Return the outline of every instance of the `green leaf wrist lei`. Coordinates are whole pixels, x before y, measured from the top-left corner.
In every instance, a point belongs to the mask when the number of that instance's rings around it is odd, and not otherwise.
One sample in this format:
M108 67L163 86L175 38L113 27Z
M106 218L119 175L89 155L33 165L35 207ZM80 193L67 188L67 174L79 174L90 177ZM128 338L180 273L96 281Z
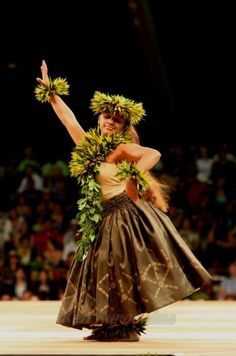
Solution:
M47 86L40 84L35 88L35 96L38 101L43 103L50 102L50 95L54 94L61 95L69 95L69 84L68 84L66 79L59 77L54 79L49 78L49 85Z
M136 162L134 162L122 161L117 164L118 170L117 175L120 180L124 180L128 178L132 178L136 181L138 194L140 196L148 189L150 185L148 179L148 177L145 171L139 170L137 167Z

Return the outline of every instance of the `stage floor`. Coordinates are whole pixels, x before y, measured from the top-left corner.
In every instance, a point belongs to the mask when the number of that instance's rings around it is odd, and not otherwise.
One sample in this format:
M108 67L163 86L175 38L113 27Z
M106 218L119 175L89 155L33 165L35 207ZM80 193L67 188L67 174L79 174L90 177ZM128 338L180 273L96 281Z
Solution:
M9 301L0 301L0 355L107 355L170 355L181 356L185 355L208 356L236 356L236 302L224 301L193 301L183 300L165 307L156 312L150 314L150 322L148 326L146 335L142 336L139 342L108 342L84 341L83 336L89 335L89 330L85 329L81 331L57 325L55 322L61 301L33 301L29 302Z

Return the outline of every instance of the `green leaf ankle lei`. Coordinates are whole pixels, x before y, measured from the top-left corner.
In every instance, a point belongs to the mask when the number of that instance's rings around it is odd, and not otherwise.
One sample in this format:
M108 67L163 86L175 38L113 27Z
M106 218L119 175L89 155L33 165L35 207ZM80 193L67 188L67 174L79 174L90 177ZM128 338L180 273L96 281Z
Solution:
M121 143L126 143L131 142L131 138L127 134L123 132L111 135L100 135L97 129L90 129L75 148L72 153L72 158L69 165L71 176L76 177L81 190L80 189L81 198L77 200L78 212L76 216L79 227L78 233L79 237L76 242L79 248L76 257L79 261L83 261L86 257L90 246L96 236L97 227L102 218L102 214L103 208L101 202L101 191L100 186L96 181L96 175L99 174L99 168L109 154ZM138 170L135 163L124 161L117 164L118 170L117 175L122 181L128 177L133 178L137 181L137 186L139 195L149 187L148 182L144 172Z
M141 335L141 333L145 334L146 333L146 329L148 322L148 316L141 316L143 315L139 316L139 317L126 322L126 321L119 320L115 322L108 324L105 323L101 325L99 325L92 327L92 334L97 340L104 341L120 341L124 338L127 338L134 331L137 335Z

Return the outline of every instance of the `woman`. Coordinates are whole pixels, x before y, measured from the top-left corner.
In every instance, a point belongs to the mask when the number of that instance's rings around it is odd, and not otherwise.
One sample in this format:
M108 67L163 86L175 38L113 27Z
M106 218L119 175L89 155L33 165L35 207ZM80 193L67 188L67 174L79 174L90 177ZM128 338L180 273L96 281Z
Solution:
M73 176L77 177L81 190L82 197L78 202L78 221L79 227L78 252L71 266L67 285L58 318L57 323L78 329L87 328L92 329L92 334L85 340L114 341L138 341L140 333L144 332L147 319L141 314L148 313L188 296L210 280L210 276L183 241L165 213L168 208L164 187L147 172L159 161L161 155L157 150L140 146L134 126L145 114L142 104L117 95L110 96L96 91L91 102L91 108L98 116L98 131L85 132L76 119L73 113L57 94L68 94L65 80L58 78L53 81L49 78L46 64L43 60L41 68L42 78L36 78L40 84L35 91L37 99L43 102L50 101L55 112L64 125L77 146L73 153L70 167Z

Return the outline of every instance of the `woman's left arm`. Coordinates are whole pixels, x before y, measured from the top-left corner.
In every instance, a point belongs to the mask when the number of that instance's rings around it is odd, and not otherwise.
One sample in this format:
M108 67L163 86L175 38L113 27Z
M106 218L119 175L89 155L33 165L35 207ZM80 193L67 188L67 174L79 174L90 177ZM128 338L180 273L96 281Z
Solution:
M161 153L157 150L151 148L138 145L138 144L131 143L129 144L121 144L119 145L120 155L120 160L133 161L137 163L137 168L141 170L146 171L150 170L153 166L155 166L160 159L161 155Z
M118 148L118 152L117 158L121 161L123 160L136 162L136 165L139 170L146 171L150 170L160 159L161 155L159 151L151 148L140 146L141 145L130 143L132 144L120 144ZM139 197L138 196L136 181L130 177L126 183L126 193L133 201L137 201Z

